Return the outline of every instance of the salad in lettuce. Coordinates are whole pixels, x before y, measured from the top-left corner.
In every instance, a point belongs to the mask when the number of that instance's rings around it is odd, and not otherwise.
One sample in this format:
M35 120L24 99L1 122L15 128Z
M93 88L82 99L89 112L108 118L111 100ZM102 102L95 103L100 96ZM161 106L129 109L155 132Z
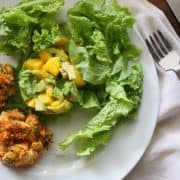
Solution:
M72 108L73 104L79 104L83 108L92 108L99 107L99 103L97 97L93 91L86 90L83 88L86 84L80 72L76 67L70 60L68 55L63 48L68 41L66 37L62 37L56 44L56 46L46 50L40 51L38 57L29 59L25 61L19 73L19 85L22 97L27 105L29 107L37 111L42 112L48 114L60 114L64 113L68 111Z
M17 53L23 54L24 59L20 63L18 71L18 77L16 81L20 94L25 105L35 111L39 111L44 114L60 114L68 112L76 105L84 109L92 109L97 113L87 124L84 128L80 129L77 133L67 136L57 146L62 150L64 150L74 143L77 145L77 155L82 156L89 156L100 146L108 144L115 126L122 120L128 122L137 118L136 117L141 100L143 81L143 73L142 68L138 60L141 52L139 48L131 42L128 32L133 26L136 21L127 8L120 6L116 0L107 1L103 0L79 0L72 8L68 10L68 18L66 23L62 25L61 22L57 22L54 17L58 10L63 7L63 0L22 0L14 7L3 10L0 14L0 38L3 40L0 46L0 51L10 54Z

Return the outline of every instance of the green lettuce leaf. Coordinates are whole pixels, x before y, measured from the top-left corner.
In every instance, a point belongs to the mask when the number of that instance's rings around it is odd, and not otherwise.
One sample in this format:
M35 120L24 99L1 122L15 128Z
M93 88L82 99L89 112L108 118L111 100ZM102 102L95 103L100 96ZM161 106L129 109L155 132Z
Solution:
M98 99L94 92L89 90L85 90L83 91L84 90L80 91L80 96L79 103L82 108L86 109L95 108L99 109L100 108L100 104Z
M140 101L142 92L143 74L142 67L138 64L134 65L132 65L129 69L129 71L122 72L119 74L117 74L109 79L106 84L106 92L112 97L120 100L123 98L133 100L135 104L138 104ZM133 98L137 97L136 99L136 100ZM137 100L138 97L139 100Z
M22 70L19 75L20 77L19 81L19 85L21 92L21 94L23 98L25 101L32 98L36 95L36 86L38 81L36 77L34 76L30 70Z
M99 108L100 106L98 99L94 92L87 89L77 89L77 88L74 82L69 81L63 82L65 81L57 81L56 94L57 94L56 96L60 95L61 98L61 96L66 97L68 97L68 99L79 104L82 108L86 109L95 108Z
M81 72L83 76L83 79L88 82L95 85L102 84L105 82L106 78L110 72L111 71L111 67L109 63L102 63L104 62L94 60L90 55L88 51L85 47L79 47L72 41L70 41L69 50L71 60Z
M0 47L0 51L10 55L15 53L26 54L32 51L30 47L35 46L32 48L35 52L40 50L48 47L56 42L60 33L60 29L57 22L55 22L54 16L58 9L63 6L64 1L62 0L22 0L14 7L7 8L0 13L0 36L1 42ZM44 23L47 26L43 26ZM32 46L32 42L34 43Z
M118 101L114 99L110 98L112 99L106 104L104 108L102 108L100 112L86 125L86 127L75 134L67 137L59 144L59 147L64 150L65 149L71 144L78 141L82 142L83 141L82 145L80 146L80 150L77 150L77 155L88 155L95 150L97 146L104 144L106 144L104 140L104 138L99 138L99 136L101 137L100 133L104 133L105 139L108 139L106 132L109 134L109 132L116 124L118 120L121 116L127 116L128 113L133 109L133 105L131 102L122 100L123 101Z
M112 61L109 54L105 38L104 36L100 31L96 30L95 30L92 35L91 38L93 42L93 45L89 45L88 48L89 54L92 56L96 56L96 58L98 61L107 62L111 63Z
M92 84L97 85L105 83L106 80L110 74L115 74L122 70L121 68L127 67L129 61L133 60L137 60L140 54L140 50L135 45L131 43L128 33L128 29L132 27L135 21L128 9L120 6L118 4L115 0L112 1L107 5L104 0L84 0L78 2L73 8L69 10L68 15L69 19L68 24L71 35L73 40L70 41L69 51L72 62L76 64L77 67L83 75L84 80Z
M48 77L39 81L38 79L33 73L37 72L39 70L26 70L22 69L19 73L19 85L22 97L23 97L24 101L34 98L37 94L42 92L45 91L48 86L52 84L53 85L57 84L56 83L56 80L51 76Z
M137 61L140 55L140 50L131 41L128 33L128 29L133 27L135 20L127 8L121 7L116 0L113 0L106 4L104 0L83 0L76 3L76 4L73 8L69 10L68 15L69 19L68 23L69 31L72 37L72 38L69 44L69 52L71 61L72 61L83 75L83 79L89 83L89 85L93 87L92 91L96 92L96 96L100 104L101 108L95 117L89 121L87 125L76 133L66 137L59 145L60 149L64 150L73 143L77 143L77 155L84 156L90 155L98 146L107 144L110 138L114 126L121 120L127 121L134 120L136 117L142 94L143 76L143 72L141 66Z
M83 138L78 140L78 150L77 155L80 156L87 156L91 154L91 153L97 149L95 148L101 145L107 145L109 142L111 135L111 131L104 131L94 134L93 138Z
M50 29L42 28L39 33L39 31L35 30L34 33L32 40L34 44L33 49L36 52L47 48L54 44L56 42L57 42L60 36L60 30L58 25L54 25L56 26L50 26Z
M47 14L56 13L59 9L59 8L63 6L64 5L64 1L62 0L21 0L15 8L15 9L19 8L24 10L25 11L26 11L31 14L40 14L49 13Z
M142 93L143 73L142 69L140 65L133 65L128 72L122 73L118 76L112 77L111 81L107 82L106 91L109 95L109 100L96 116L91 120L89 122L86 127L81 130L73 135L66 137L59 145L60 148L64 150L70 145L75 142L78 144L77 155L81 156L85 156L89 155L100 145L106 145L110 137L112 129L117 123L120 119L124 119L131 120L136 118L137 113L137 109L139 106Z

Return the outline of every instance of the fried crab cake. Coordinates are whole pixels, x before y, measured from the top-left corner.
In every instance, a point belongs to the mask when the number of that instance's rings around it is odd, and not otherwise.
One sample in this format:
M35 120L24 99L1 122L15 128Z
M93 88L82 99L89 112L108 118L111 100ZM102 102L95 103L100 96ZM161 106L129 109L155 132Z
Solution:
M0 64L0 108L4 106L5 106L6 101L8 97L13 95L14 93L13 82L14 80L13 75L13 71L11 65L7 64Z
M3 111L0 116L0 158L5 165L13 167L22 167L26 166L33 165L46 148L50 145L52 137L52 132L44 127L43 126L38 119L37 115L31 114L26 115L16 109L12 109L14 110Z

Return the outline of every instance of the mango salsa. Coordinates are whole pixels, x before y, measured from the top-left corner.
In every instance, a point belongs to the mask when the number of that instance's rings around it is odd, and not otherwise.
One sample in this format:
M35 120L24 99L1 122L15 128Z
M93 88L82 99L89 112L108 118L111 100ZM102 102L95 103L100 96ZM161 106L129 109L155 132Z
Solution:
M82 75L73 63L70 61L69 56L63 48L62 46L55 46L47 50L43 50L39 52L39 58L35 58L29 59L25 62L23 66L23 70L29 70L25 73L29 73L35 76L34 80L37 86L34 86L34 92L32 91L33 94L28 101L24 99L28 107L35 109L37 111L41 111L50 114L55 114L64 113L71 109L73 105L72 103L73 101L70 96L65 94L61 88L61 81L63 87L66 81L69 82L78 87L84 86L85 82L83 79ZM64 45L68 39L62 38L58 44ZM23 79L25 76L20 77ZM59 73L62 76L58 76ZM56 84L59 83L59 86Z

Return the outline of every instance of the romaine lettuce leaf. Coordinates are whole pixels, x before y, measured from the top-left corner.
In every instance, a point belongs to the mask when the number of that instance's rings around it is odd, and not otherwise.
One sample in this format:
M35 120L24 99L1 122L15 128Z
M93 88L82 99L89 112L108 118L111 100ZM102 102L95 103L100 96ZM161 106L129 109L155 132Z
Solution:
M137 64L131 66L128 71L123 71L120 73L113 76L107 81L106 86L106 92L112 97L120 100L123 98L131 100L136 104L138 105L140 101L142 92L143 74L142 68L141 65Z
M90 45L87 47L90 55L93 56L95 56L98 61L103 62L107 62L111 63L112 61L109 54L109 50L108 50L105 38L101 31L95 30L92 35L91 38L91 39L93 43L93 45Z
M81 142L81 146L79 146L79 150L77 150L77 155L90 155L96 148L98 146L106 143L107 142L103 140L105 136L108 140L109 132L116 124L119 118L123 116L127 116L129 112L133 109L133 103L126 101L122 100L122 102L112 98L111 99L92 120L90 120L86 127L75 134L67 137L59 144L59 147L64 150L65 149L71 144L74 142L80 141ZM102 132L103 134L103 139L102 136Z
M64 3L64 0L21 0L17 5L15 8L15 9L19 8L17 9L24 9L22 10L26 11L31 14L35 14L40 13L40 14L45 13L51 14L52 13L56 13L60 7L62 7Z
M82 0L77 3L73 8L69 10L68 15L69 19L68 23L70 32L73 39L70 44L69 51L72 62L76 64L77 68L80 70L83 75L84 80L88 81L90 83L95 85L104 83L109 75L110 74L114 74L120 71L122 67L119 66L121 62L121 66L127 66L129 60L136 60L140 54L140 50L134 45L130 41L128 33L128 29L132 27L135 22L135 20L127 8L120 7L116 1L114 0L107 4L102 0L94 1L96 0Z
M28 70L22 69L19 73L19 81L18 81L21 92L22 98L23 96L24 101L34 98L37 94L42 92L45 91L49 84L50 85L54 85L56 84L56 80L52 77L54 76L50 76L41 80L40 80L32 73L36 73L39 71L37 70Z
M131 120L136 117L137 111L138 106L139 106L142 93L143 74L142 69L140 65L133 65L130 70L126 74L122 73L116 77L112 77L111 81L107 82L106 91L109 95L109 100L107 103L92 120L90 120L86 127L75 134L67 137L59 144L59 147L64 150L65 149L75 141L78 145L77 155L84 156L90 155L99 145L105 145L110 137L112 129L117 123L121 119L129 119Z
M21 77L21 79L19 81L19 85L21 92L21 94L24 100L27 100L33 98L36 94L36 86L38 81L36 77L34 76L30 70L24 70L19 72L21 73L19 74Z
M74 82L68 81L67 82L61 81L57 81L56 94L61 94L61 96L67 97L73 102L75 102L79 104L82 108L86 109L95 108L99 108L100 106L98 99L94 92L87 89L77 89L77 88Z
M80 96L79 103L82 108L87 109L94 108L98 109L100 108L100 104L98 99L96 95L93 91L87 90L81 90L80 92Z
M72 38L69 44L69 52L72 63L76 65L76 66L82 74L84 80L94 87L94 91L102 109L101 108L96 116L92 119L89 122L83 129L76 133L66 137L59 145L60 148L64 150L74 142L77 144L77 155L84 156L90 155L98 146L107 144L112 132L113 128L119 120L129 121L136 117L142 94L143 74L141 66L136 60L138 60L140 55L140 50L131 41L128 34L128 29L132 27L135 22L135 20L127 8L121 7L116 0L112 0L109 4L104 2L106 0L80 0L73 8L69 10L68 15L69 19L68 24L69 30Z
M33 49L36 53L37 51L45 49L49 47L56 42L57 42L60 36L60 30L58 25L53 25L55 26L50 26L50 28L49 29L43 28L40 30L40 32L36 30L35 29L34 34L32 38L33 44L34 42Z
M111 71L111 67L109 63L104 63L95 59L93 59L88 51L88 49L84 47L78 47L72 40L70 41L69 50L71 60L81 72L83 76L83 79L88 82L95 85L102 84L105 82L106 78Z

